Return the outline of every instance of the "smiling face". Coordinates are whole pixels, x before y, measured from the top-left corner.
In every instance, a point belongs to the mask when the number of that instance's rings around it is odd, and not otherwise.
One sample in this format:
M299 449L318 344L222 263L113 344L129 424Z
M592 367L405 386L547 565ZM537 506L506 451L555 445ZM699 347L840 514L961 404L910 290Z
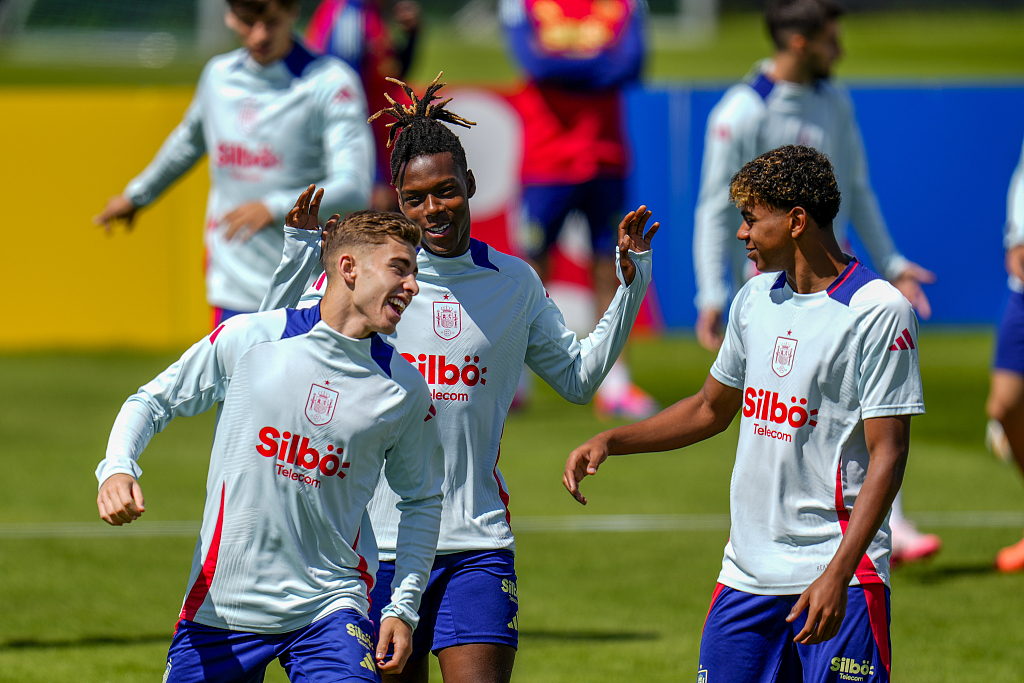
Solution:
M756 202L742 208L743 222L737 233L737 238L745 243L747 250L747 257L754 262L760 272L776 272L788 269L793 261L796 244L792 234L791 211L770 208L762 204Z
M397 185L400 207L404 215L418 225L423 232L422 245L433 254L443 257L453 257L462 255L469 249L471 222L469 200L475 193L476 188L475 179L471 170L464 174L454 161L451 152L417 156L408 162L399 172Z
M289 53L293 45L292 31L298 15L298 6L291 8L283 8L276 0L271 0L262 12L256 12L245 6L232 6L226 16L226 23L238 36L243 45L256 62L264 66L283 58Z
M366 246L341 255L339 266L342 273L354 271L356 275L351 286L353 307L365 324L365 334L352 336L364 337L373 332L388 335L393 333L405 310L419 290L415 277L417 273L415 249L410 243L390 236L383 244Z

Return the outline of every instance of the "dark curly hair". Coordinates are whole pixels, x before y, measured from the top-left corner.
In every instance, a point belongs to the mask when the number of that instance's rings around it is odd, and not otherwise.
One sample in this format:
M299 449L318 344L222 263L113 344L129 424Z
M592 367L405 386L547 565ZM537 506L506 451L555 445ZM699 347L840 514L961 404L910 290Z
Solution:
M844 13L844 7L834 0L768 0L764 15L768 31L777 49L784 49L789 36L794 33L812 39L818 35L828 22L840 18Z
M372 121L386 113L396 119L387 125L389 132L387 147L394 145L390 158L391 184L397 186L400 170L406 163L420 156L450 152L456 165L465 176L468 168L465 152L458 138L443 122L468 128L477 124L445 109L451 98L435 104L434 100L440 99L436 94L446 83L439 83L442 71L427 88L422 98L418 98L410 86L400 80L388 77L387 80L401 86L411 100L411 105L399 104L388 95L384 95L392 106L376 113L367 120Z
M774 210L780 209L788 211L795 207L800 207L806 210L821 228L830 227L839 210L841 199L833 168L826 155L810 147L787 145L770 151L747 163L732 179L730 185L730 201L742 210L757 202Z

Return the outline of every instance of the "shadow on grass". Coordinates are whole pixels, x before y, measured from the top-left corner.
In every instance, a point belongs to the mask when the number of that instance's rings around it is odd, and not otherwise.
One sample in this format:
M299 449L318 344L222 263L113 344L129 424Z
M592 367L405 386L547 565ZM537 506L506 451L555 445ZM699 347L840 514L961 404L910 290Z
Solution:
M550 630L527 630L518 632L520 639L535 640L590 642L633 641L651 641L660 639L661 635L657 632L623 631L591 631L569 630L562 631Z
M84 636L80 638L57 640L23 639L0 642L0 652L20 650L67 649L114 646L146 645L160 643L170 644L172 637L171 633L127 636Z
M922 584L938 584L964 577L978 577L988 575L997 576L998 574L991 562L962 564L935 566L936 567L920 566L899 570L898 576L900 580Z

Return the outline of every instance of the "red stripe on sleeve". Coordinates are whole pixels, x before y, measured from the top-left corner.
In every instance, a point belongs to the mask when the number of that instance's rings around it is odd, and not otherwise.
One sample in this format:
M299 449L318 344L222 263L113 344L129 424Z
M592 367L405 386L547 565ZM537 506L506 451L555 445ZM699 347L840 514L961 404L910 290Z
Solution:
M911 350L916 348L908 329L903 330L903 337L906 341Z
M898 337L896 341L896 343L898 346L900 350L907 350L908 348L907 344L906 343L902 337Z

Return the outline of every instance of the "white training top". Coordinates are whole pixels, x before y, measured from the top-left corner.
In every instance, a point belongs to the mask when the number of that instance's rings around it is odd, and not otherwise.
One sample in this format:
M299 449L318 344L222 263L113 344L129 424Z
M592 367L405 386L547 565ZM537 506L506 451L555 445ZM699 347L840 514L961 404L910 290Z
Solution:
M783 81L772 82L765 74L773 66L770 60L759 63L745 81L730 88L712 111L707 124L700 188L695 216L693 251L698 293L695 302L698 308L724 310L732 293L740 287L749 263L743 244L735 236L742 222L740 211L729 201L730 180L746 163L768 151L789 144L810 146L826 154L833 165L843 201L834 225L837 238L842 244L847 223L851 221L876 266L885 277L893 280L905 269L907 261L895 248L871 188L862 140L847 90L824 79L812 87Z
M128 184L123 194L138 206L145 206L209 152L210 191L206 211L204 239L208 261L206 273L207 298L211 305L242 311L256 311L267 290L271 276L280 261L283 241L279 227L300 193L313 182L325 190L321 215L344 214L367 207L374 173L374 148L360 78L347 65L332 57L313 55L296 40L294 50L285 58L264 67L255 62L244 48L211 59L202 72L193 100L180 124L173 130L147 168ZM273 226L262 229L246 241L226 241L224 216L239 206L260 200L274 216Z
M1024 243L1024 146L1022 146L1021 158L1012 176L1007 201L1007 218L1004 230L1004 248L1008 250ZM1024 291L1024 283L1011 275L1008 283L1011 289L1018 292Z
M220 628L261 633L291 632L340 609L351 608L365 615L377 565L376 548L366 509L383 470L401 502L395 589L384 616L399 616L415 627L420 597L432 566L440 519L443 457L429 394L419 373L378 336L353 340L320 321L319 306L299 311L283 310L231 318L126 401L115 421L106 453L95 474L101 483L114 473L142 474L137 460L152 436L178 415L195 415L218 405L201 534L197 543L181 618Z
M638 269L631 286L620 285L611 304L593 332L581 341L566 327L561 313L549 297L535 271L521 259L493 250L484 243L473 239L468 253L454 258L440 258L421 248L418 252L420 294L409 305L389 342L424 375L432 393L445 455L444 500L438 554L471 550L514 549L508 489L497 466L504 423L515 392L524 361L565 399L580 404L589 402L623 348L651 279L651 251L630 254ZM287 228L283 262L273 280L278 284L268 295L264 309L296 302L310 274L319 266L320 233ZM392 559L398 516L395 493L383 481L369 508L382 559ZM325 286L321 276L303 299L316 301Z
M817 579L836 553L870 464L863 426L866 419L924 413L924 407L917 346L918 322L908 302L895 288L854 260L825 292L799 295L788 286L785 273L760 274L740 290L730 311L725 341L710 373L717 381L743 391L742 417L731 488L731 530L718 582L753 594L798 595ZM856 572L853 584L888 583L891 542L887 518L871 543Z

